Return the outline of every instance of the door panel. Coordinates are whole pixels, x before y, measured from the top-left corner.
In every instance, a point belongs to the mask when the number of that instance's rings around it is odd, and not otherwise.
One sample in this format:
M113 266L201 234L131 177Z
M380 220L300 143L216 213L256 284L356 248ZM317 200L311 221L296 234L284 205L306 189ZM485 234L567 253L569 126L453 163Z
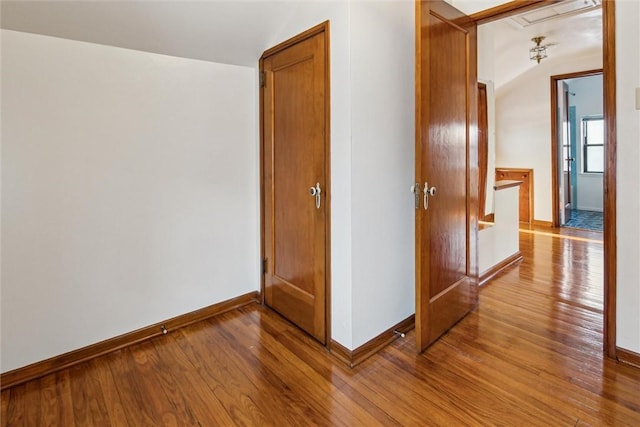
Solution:
M420 184L423 201L416 213L416 337L418 350L423 350L471 310L477 302L477 257L478 167L476 126L477 122L476 41L476 27L472 20L443 1L422 1L418 7L417 21L416 130L416 183ZM436 188L434 195L425 195L424 190L427 186Z
M263 91L263 114L264 232L264 253L267 261L264 282L265 303L321 342L326 343L326 246L328 206L327 169L326 116L325 101L327 97L326 70L325 31L321 31L264 57L261 64L266 79ZM320 197L316 198L309 192L312 187L320 187Z
M573 208L572 197L572 173L574 157L571 149L569 119L569 90L566 82L562 82L562 92L563 100L561 108L562 119L561 123L562 135L563 159L563 178L564 200L564 211L565 223L571 219L571 212Z
M576 159L578 147L578 129L576 111L576 106L569 106L569 135L572 158ZM578 189L577 170L578 166L576 161L574 160L571 166L571 200L573 209L577 209L578 203L577 193Z
M487 94L486 84L482 83L478 83L478 154L479 176L478 216L479 220L485 218L485 208L487 196L486 191L488 172L488 153L489 149L488 132L488 117Z
M568 98L568 86L566 82L562 81L557 81L558 122L557 133L559 151L558 155L560 160L560 170L553 172L559 174L560 180L559 204L560 218L560 225L566 224L571 218L572 203L571 196L571 182L572 156L569 135L568 109L569 105Z

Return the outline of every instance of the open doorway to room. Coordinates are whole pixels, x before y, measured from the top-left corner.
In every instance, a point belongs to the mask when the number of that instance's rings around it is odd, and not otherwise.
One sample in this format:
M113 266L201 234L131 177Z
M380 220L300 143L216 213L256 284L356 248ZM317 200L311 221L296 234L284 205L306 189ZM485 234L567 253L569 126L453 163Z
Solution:
M569 120L569 115L586 102L597 103L598 107L585 107L601 118L600 124L604 123L603 108L603 72L602 9L597 1L594 7L576 10L566 14L553 15L548 7L478 25L478 79L486 87L487 111L487 142L484 216L490 216L493 211L492 188L496 179L518 179L531 185L522 187L520 204L520 221L528 224L559 227L557 193L560 181L555 172L562 163L555 164L551 154L556 154L551 135L567 135L565 148L571 148L569 135L575 137L576 150L582 145L577 138L580 134L579 123ZM579 195L578 179L586 190L588 182L600 183L599 190L602 195L603 172L588 175L576 165L574 160L571 169L573 188L568 188L564 201L575 209L603 212L602 196L596 203L598 189ZM558 120L556 103L552 103L552 114L549 109L550 102L549 79L557 76L575 87L566 91L580 96L567 95L566 118L559 123L566 123L566 133L562 126L554 127ZM542 45L545 49L543 57L537 60L532 55L538 37L542 37ZM588 149L594 154L597 149L604 156L603 146ZM575 155L564 155L565 159L583 160ZM570 125L575 125L574 133L570 133ZM572 0L560 3L577 3ZM572 10L567 6L563 10ZM571 212L566 215L568 221Z
M574 228L602 232L604 227L603 214L603 203L604 185L603 181L605 145L604 130L603 87L602 69L554 76L551 77L552 131L552 161L554 177L553 182L553 196L554 222L557 226Z
M613 2L602 3L597 0L581 2L568 0L551 5L540 2L543 7L564 9L590 3L590 9L568 14L564 17L553 16L554 12L539 8L535 14L517 22L513 22L515 2L473 13L469 11L479 24L478 37L478 79L488 85L494 96L489 102L489 117L493 108L494 129L489 129L489 145L493 141L488 154L487 195L485 215L491 213L492 168L503 166L524 168L531 164L536 176L535 206L533 227L544 227L551 231L548 235L574 232L557 228L555 202L552 198L557 168L551 166L551 116L549 106L549 77L585 70L602 70L604 101L602 121L605 130L602 150L604 165L602 174L605 190L603 206L604 215L603 232L599 238L603 246L602 263L604 271L599 289L601 310L595 310L603 315L604 345L608 356L615 357L615 262L616 258L615 237L615 73L613 25ZM536 46L534 38L546 35L545 56L539 61L528 63L527 52ZM534 84L537 78L543 82ZM542 18L535 24L536 17Z

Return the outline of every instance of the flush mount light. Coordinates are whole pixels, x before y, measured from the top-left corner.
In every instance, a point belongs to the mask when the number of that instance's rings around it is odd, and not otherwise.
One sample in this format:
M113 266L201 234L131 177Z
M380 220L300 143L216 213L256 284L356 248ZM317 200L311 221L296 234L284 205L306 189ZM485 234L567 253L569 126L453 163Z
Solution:
M548 45L541 45L541 42L546 38L543 36L538 36L531 39L536 45L529 50L529 59L535 61L539 64L543 58L547 58L547 51L546 49Z

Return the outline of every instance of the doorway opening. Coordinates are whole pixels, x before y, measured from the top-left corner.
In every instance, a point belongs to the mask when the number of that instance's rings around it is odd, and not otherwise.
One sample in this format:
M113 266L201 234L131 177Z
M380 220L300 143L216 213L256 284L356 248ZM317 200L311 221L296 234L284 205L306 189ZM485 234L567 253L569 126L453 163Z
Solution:
M606 147L604 135L603 74L600 69L568 74L551 76L552 136L553 194L554 226L576 228L599 232L603 231L604 226L603 213L604 179L604 156Z
M616 358L616 311L616 219L616 116L615 83L615 19L614 10L615 4L613 0L604 2L599 7L602 12L598 19L602 26L601 36L602 44L602 62L603 94L604 103L603 110L604 141L603 156L604 166L602 174L604 191L603 200L603 232L602 237L604 249L603 312L603 337L605 353L610 357ZM524 10L531 10L541 7L548 6L548 2L540 1L532 4L518 6L516 2L511 2L494 8L473 13L471 16L479 25L489 23L515 15ZM534 225L558 226L552 222L534 220ZM574 27L569 25L565 29L570 32ZM543 187L549 188L549 193L554 193L548 185ZM553 172L552 177L556 178L557 174ZM492 174L488 174L489 182ZM554 207L560 204L554 202ZM551 170L558 171L557 167ZM526 108L527 104L521 107ZM540 202L535 205L540 206Z

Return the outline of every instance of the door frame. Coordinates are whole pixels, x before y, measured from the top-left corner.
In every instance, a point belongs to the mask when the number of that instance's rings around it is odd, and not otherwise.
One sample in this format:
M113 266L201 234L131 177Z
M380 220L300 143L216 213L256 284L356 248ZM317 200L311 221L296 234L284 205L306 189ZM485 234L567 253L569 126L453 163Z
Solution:
M560 147L557 135L558 127L559 123L557 118L558 100L557 98L558 94L557 83L561 80L599 75L604 75L602 68L550 76L551 92L551 142L552 174L552 204L553 208L552 215L552 227L560 227L560 211L559 213L560 194L558 176L562 164L559 157L559 153Z
M325 86L326 90L324 104L325 121L324 126L325 152L325 188L323 188L323 202L325 206L325 320L325 347L329 346L331 334L331 207L331 198L330 137L331 133L330 122L330 41L330 22L327 20L264 51L259 60L259 77L264 71L263 63L266 58L296 44L319 34L324 34L325 58ZM264 269L265 249L265 172L264 168L265 142L264 110L263 106L264 86L259 83L259 121L260 143L259 147L260 171L260 275L261 282L259 299L262 305L265 305L265 273Z
M603 45L603 108L605 124L605 167L603 179L604 183L604 223L603 238L604 260L604 296L603 331L604 351L608 357L617 358L616 339L617 258L616 235L616 179L617 163L616 154L617 150L616 123L616 66L615 43L615 0L603 0L602 5ZM478 25L507 17L525 11L553 4L554 0L534 0L530 2L512 1L503 5L488 9L471 15Z

